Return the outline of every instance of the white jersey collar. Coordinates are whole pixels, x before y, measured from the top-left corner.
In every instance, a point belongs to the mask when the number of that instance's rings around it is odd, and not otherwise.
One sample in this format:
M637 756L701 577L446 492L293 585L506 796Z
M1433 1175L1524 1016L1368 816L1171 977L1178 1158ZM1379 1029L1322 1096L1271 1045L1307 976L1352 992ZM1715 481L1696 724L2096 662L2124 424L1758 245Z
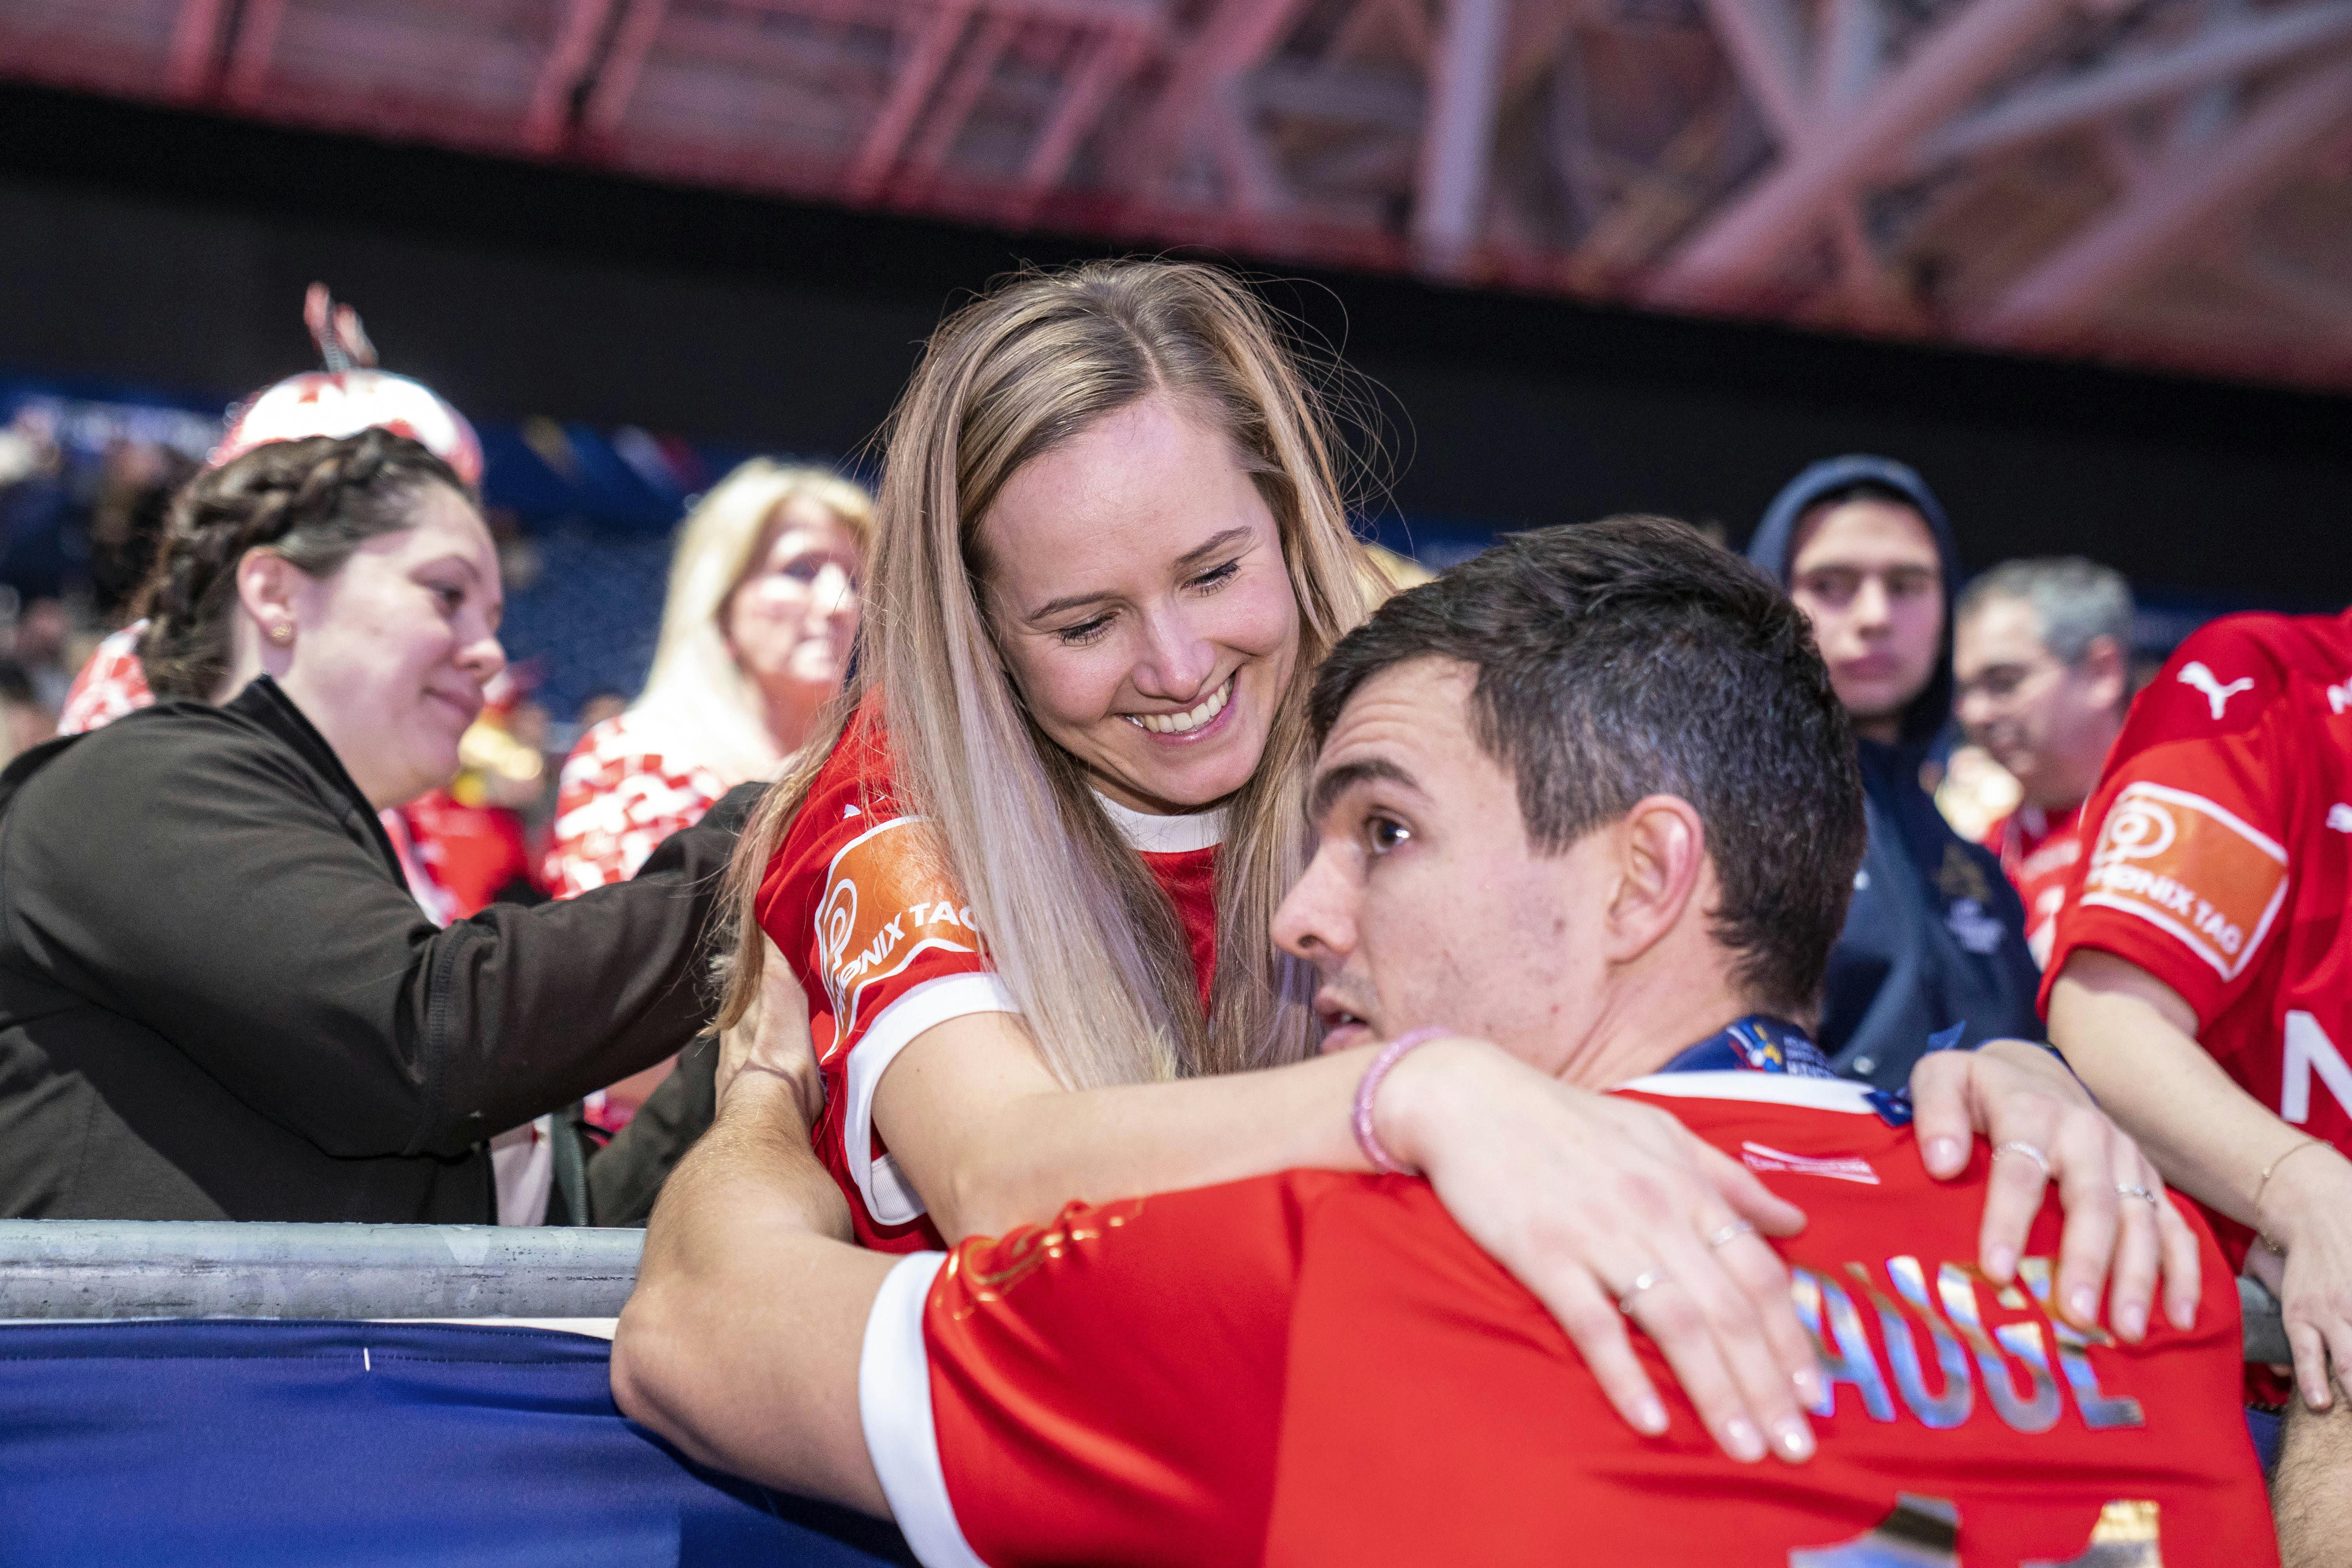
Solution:
M1097 791L1094 796L1119 835L1137 851L1148 853L1178 853L1194 851L1217 846L1222 841L1226 814L1223 808L1181 816L1150 815L1131 809Z

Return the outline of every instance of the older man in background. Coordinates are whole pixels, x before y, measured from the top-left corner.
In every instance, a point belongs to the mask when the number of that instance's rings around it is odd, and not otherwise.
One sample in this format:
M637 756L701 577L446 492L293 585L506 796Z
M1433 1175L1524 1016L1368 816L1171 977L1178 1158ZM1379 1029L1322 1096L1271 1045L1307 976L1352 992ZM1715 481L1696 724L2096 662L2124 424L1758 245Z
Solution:
M2029 945L2037 963L2045 963L2071 873L2084 852L2079 832L2081 812L2122 723L2130 695L2129 639L2135 605L2123 574L2084 559L2069 557L2005 562L1974 581L1958 603L1955 652L1956 712L1969 737L2016 777L2021 795L2017 807L1992 826L1985 838L2025 906Z

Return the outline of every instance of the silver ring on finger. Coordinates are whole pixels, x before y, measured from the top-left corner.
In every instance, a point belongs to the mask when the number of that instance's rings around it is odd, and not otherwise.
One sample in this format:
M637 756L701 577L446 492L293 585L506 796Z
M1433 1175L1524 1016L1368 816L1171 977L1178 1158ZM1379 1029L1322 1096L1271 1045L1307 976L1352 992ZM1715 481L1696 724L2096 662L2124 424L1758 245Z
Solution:
M1994 1150L1993 1158L1996 1162L2004 1155L2013 1153L2032 1160L2042 1171L2046 1179L2053 1174L2052 1165L2043 1152L2032 1144L2021 1141L2011 1141L2000 1144Z
M1644 1270L1635 1278L1616 1302L1620 1312L1630 1317L1636 1300L1645 1292L1668 1281L1668 1276L1662 1270L1653 1268Z
M2116 1189L2119 1195L2144 1200L2153 1207L2158 1204L2158 1194L2147 1186L2136 1184L2118 1184Z
M1754 1234L1756 1229L1753 1223L1744 1218L1737 1218L1720 1227L1706 1237L1706 1244L1711 1248L1719 1248L1742 1236Z

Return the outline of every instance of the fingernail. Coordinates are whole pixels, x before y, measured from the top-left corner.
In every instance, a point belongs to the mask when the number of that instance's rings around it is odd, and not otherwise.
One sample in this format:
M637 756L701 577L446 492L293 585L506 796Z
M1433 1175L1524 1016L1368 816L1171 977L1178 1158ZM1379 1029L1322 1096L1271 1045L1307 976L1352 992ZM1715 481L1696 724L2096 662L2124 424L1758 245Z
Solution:
M1930 1168L1940 1171L1948 1170L1958 1163L1959 1158L1959 1146L1957 1140L1948 1137L1936 1137L1927 1144Z
M1723 1444L1727 1453L1741 1463L1751 1463L1760 1460L1766 1451L1762 1438L1753 1423L1744 1416L1735 1416L1724 1427Z
M1667 1426L1666 1415L1660 1401L1654 1396L1646 1397L1637 1405L1634 1415L1634 1424L1638 1429L1647 1435L1655 1436L1664 1432Z
M1798 1417L1783 1417L1773 1426L1773 1447L1780 1456L1788 1462L1798 1463L1810 1458L1815 1451L1815 1443L1808 1424Z
M1817 1408L1827 1402L1827 1385L1822 1373L1815 1366L1808 1365L1800 1369L1793 1376L1793 1382L1800 1397L1807 1405Z
M2078 1324L2086 1326L2095 1322L2097 1316L2097 1293L2088 1287L2079 1287L2068 1296L2068 1305Z
M2116 1312L2116 1326L2119 1334L2127 1341L2137 1342L2144 1336L2147 1326L2147 1315L2145 1310L2136 1305L2126 1305Z
M1997 1281L2007 1282L2014 1273L2018 1256L2014 1248L2002 1246L1992 1248L1987 1255L1987 1272Z

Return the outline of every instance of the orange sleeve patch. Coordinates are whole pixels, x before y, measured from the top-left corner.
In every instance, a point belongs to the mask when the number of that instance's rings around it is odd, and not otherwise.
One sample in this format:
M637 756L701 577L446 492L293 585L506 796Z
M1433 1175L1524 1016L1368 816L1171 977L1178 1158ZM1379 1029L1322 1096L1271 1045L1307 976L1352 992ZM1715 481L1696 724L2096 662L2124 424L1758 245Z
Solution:
M2288 879L2287 854L2279 842L2219 804L2190 792L2137 781L2123 789L2101 826L2083 887L2082 906L2109 909L2145 921L2171 935L2228 982L2242 973L2282 907Z
M860 998L868 987L902 973L922 952L941 950L968 954L982 951L972 915L917 827L920 818L898 817L867 829L837 852L828 869L825 894L815 910L814 931L820 970L835 1019L835 1039L847 1039L856 1026Z

